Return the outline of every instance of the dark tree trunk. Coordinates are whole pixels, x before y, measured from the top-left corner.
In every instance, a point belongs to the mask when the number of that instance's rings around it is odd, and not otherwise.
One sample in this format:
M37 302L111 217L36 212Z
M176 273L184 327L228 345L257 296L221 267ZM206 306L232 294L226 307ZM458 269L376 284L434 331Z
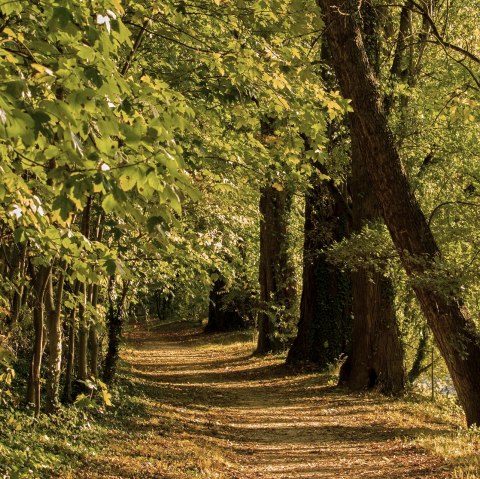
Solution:
M90 375L96 378L98 377L100 344L99 343L97 329L97 318L95 316L90 324L89 331L88 344L89 350L89 363ZM96 224L92 235L94 240L100 243L102 241L104 229L103 224L105 217L103 210L98 216L96 220ZM91 305L93 310L96 310L98 304L100 288L100 284L93 284L91 292Z
M348 358L341 371L340 382L347 384L350 389L357 390L368 388L377 388L385 394L399 394L404 391L405 383L404 354L394 306L394 287L392 281L381 273L371 268L361 268L352 274L353 312L352 343ZM365 158L359 138L354 134L359 130L351 123L352 172L350 184L353 208L352 232L360 232L364 226L381 218L381 211L374 191L371 186ZM362 4L361 8L365 43L371 65L378 73L380 47L378 37L378 15L373 6L367 1ZM357 119L353 117L349 120L354 123Z
M158 289L155 293L154 299L157 317L161 321L167 320L172 310L172 306L174 295L170 292L164 293Z
M24 291L23 278L25 274L27 255L27 244L13 245L14 252L12 261L13 267L10 276L10 280L15 284L16 288L15 288L11 302L11 312L7 320L7 324L10 326L16 323L19 317L23 305Z
M404 352L397 323L394 302L394 288L391 280L373 268L361 268L352 273L353 319L351 347L348 358L341 371L340 382L347 384L350 389L357 390L368 388L377 388L382 392L388 394L400 394L405 388ZM352 227L353 231L360 232L367 223L377 220L381 213L374 191L370 186L370 179L357 137L355 133L356 129L352 125L352 173L351 188L353 208L353 218ZM352 123L356 121L355 117L351 119Z
M215 280L209 295L209 311L208 322L205 328L205 332L215 332L230 331L244 329L246 324L234 301L226 301L226 295L225 288L226 284L224 278L220 277L216 280Z
M107 315L108 345L105 360L105 365L103 373L103 379L105 383L110 385L114 380L116 372L119 355L121 338L123 329L123 324L125 312L125 303L128 291L129 283L125 281L120 295L114 299L114 292L115 280L112 276L109 281L108 294L109 305Z
M384 112L377 82L365 51L358 15L358 5L357 1L317 0L323 13L332 59L344 98L351 98L353 108L352 135L356 137L369 173L372 187L382 208L384 218L403 265L409 277L415 278L433 270L441 255L428 224L412 192ZM475 325L460 298L453 296L448 297L427 283L416 281L414 289L441 353L445 360L453 381L468 424L480 424L480 338Z
M327 183L316 175L312 179L312 184L305 197L305 212L303 262L303 286L297 335L287 356L287 363L292 364L304 362L314 363L321 367L325 367L333 363L345 352L350 330L351 316L351 287L348 273L341 271L339 267L328 262L326 255L322 250L328 247L335 241L341 240L347 232L348 218L343 207L329 189Z
M267 186L262 189L260 203L261 222L260 227L260 269L259 273L260 289L260 311L258 317L258 341L256 353L263 354L280 350L283 346L281 338L283 325L291 324L294 320L292 310L294 306L296 293L293 265L289 256L288 248L289 244L287 226L292 200L292 193L284 189L280 191L272 186Z
M346 383L351 390L358 390L376 388L386 394L400 394L404 389L405 383L404 354L396 319L394 304L394 292L391 280L380 273L361 268L352 274L353 304L353 313L354 317L352 329L351 346L348 358L342 368L340 376L340 383Z
M89 330L87 322L86 311L87 302L89 302L91 298L91 286L84 283L82 283L80 291L82 295L82 300L79 305L78 350L77 359L78 371L77 378L81 384L88 379L88 334ZM86 239L90 239L90 225L92 205L92 197L88 197L82 216L81 230ZM84 385L80 385L80 390L86 389Z

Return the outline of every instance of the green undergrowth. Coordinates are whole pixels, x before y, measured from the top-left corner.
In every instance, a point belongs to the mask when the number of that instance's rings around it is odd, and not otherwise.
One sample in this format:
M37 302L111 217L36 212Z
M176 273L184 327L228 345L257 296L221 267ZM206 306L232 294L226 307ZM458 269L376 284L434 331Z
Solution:
M122 418L144 415L145 411L138 397L134 395L133 387L126 378L122 377L117 387L111 392L113 406L107 408L100 399L96 406L91 401L86 408L83 401L79 402L80 406L74 405L63 407L54 415L41 414L39 418L34 418L33 410L29 407L8 405L0 407L0 479L17 479L24 478L47 479L68 475L68 471L76 471L88 458L95 457L108 443L110 437L124 427Z
M4 479L29 478L45 478L54 477L58 473L68 467L75 467L83 456L92 452L96 445L98 427L96 422L90 417L75 408L62 410L56 416L42 416L38 419L33 419L33 413L27 409L12 409L0 411L0 456L2 460L0 464L0 473Z

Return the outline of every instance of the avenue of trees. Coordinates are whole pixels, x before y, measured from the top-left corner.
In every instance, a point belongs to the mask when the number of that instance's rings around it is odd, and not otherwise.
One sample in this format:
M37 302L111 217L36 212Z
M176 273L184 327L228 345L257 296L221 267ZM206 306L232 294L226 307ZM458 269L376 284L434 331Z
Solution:
M109 404L108 388L114 381L125 322L139 315L166 319L207 319L206 332L256 327L259 335L255 354L285 352L292 367L309 363L325 370L341 362L339 382L352 390L376 389L387 395L402 395L429 365L430 348L437 347L469 425L480 424L480 254L480 128L480 10L474 1L403 0L395 5L377 0L167 0L163 2L144 0L45 0L0 2L0 408L21 402L33 405L34 414L54 413L65 404L86 401L95 387Z

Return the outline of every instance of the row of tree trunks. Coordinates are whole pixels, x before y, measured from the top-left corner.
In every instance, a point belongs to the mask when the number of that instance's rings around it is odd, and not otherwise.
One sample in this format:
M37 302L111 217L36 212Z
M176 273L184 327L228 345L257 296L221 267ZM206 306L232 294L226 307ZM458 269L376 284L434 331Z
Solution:
M99 344L94 321L90 320L87 305L97 308L100 292L100 285L86 284L75 280L73 285L66 283L67 271L66 261L60 262L53 260L50 266L35 266L27 259L23 259L27 263L32 286L30 293L31 308L33 313L34 339L29 379L27 387L27 402L33 404L35 413L38 417L41 407L41 377L42 361L46 345L48 345L47 372L45 384L46 393L45 410L51 414L58 409L60 400L59 394L63 355L63 333L64 327L68 332L68 347L65 353L66 360L65 369L65 383L62 399L66 402L73 400L75 389L74 378L79 379L78 390L84 389L82 383L90 377L98 378L99 372ZM128 290L124 287L120 296L121 300L115 309L117 313L114 328L110 323L110 333L109 338L114 344L109 346L109 356L104 371L110 382L114 379L121 332L121 324L124 314L124 306ZM64 324L62 320L62 307L65 289L70 290L77 303L72 307ZM82 231L85 236L90 237L90 217L91 205L89 201L82 217ZM93 240L101 240L101 215L99 214ZM19 250L20 258L13 274L18 274L17 270L22 261L23 250ZM76 323L77 313L79 318L77 327ZM111 368L110 372L105 372L106 368ZM79 294L83 299L77 301Z
M427 283L415 279L434 269L441 254L426 220L411 189L383 109L383 103L375 76L368 59L363 42L358 1L318 0L323 16L332 58L343 96L352 100L353 109L351 127L352 137L356 138L365 160L371 183L383 212L384 219L408 276L414 280L414 289L424 314L451 375L468 424L480 424L480 386L478 365L480 361L480 338L475 325L460 298L447 296Z

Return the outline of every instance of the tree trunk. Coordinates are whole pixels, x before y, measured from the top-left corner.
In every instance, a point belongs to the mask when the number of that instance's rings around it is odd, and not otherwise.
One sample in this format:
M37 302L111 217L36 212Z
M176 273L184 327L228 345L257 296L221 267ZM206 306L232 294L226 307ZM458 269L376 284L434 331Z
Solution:
M27 391L27 402L33 404L35 416L39 416L41 404L40 390L41 384L41 368L44 340L43 336L44 332L44 317L45 305L44 300L45 292L51 271L51 267L43 266L39 266L37 274L32 274L34 298L33 311L34 339L33 351Z
M396 317L394 302L394 287L392 281L381 273L371 268L361 268L352 274L353 314L352 343L348 358L341 370L340 383L346 383L350 389L357 390L368 388L377 388L385 394L399 394L404 391L405 383L404 352ZM353 212L352 231L359 233L368 223L378 221L381 216L381 211L374 191L371 187L370 179L360 143L361 139L354 134L359 130L351 124L352 171L350 185L352 196ZM378 15L373 5L366 0L361 7L363 30L367 54L375 72L379 72L380 45L378 35ZM354 123L357 119L353 117L349 120Z
M115 280L112 276L109 281L108 291L109 305L107 316L108 345L103 375L103 379L106 384L111 384L115 377L119 354L121 337L123 326L125 303L129 285L128 281L124 283L120 296L114 299L114 287Z
M68 346L66 362L65 382L63 394L63 401L68 403L68 402L72 401L73 387L72 389L74 371L75 349L75 328L77 305L75 304L70 312L68 320ZM75 280L73 293L76 298L80 290L80 281Z
M98 377L98 366L99 348L99 344L97 330L96 317L95 321L90 325L89 330L88 344L89 348L89 363L90 375L96 378ZM94 284L92 289L91 304L93 309L97 309L96 308L98 304L99 286L98 284Z
M27 244L14 245L13 248L18 250L14 253L14 259L12 262L14 266L9 279L15 284L15 288L11 302L11 313L8 318L7 323L10 326L17 322L23 305L24 291L23 279L25 274L27 255Z
M77 357L78 365L78 373L77 377L79 381L85 381L88 377L88 334L89 330L87 322L86 311L87 302L89 302L91 298L91 285L83 283L80 290L82 294L82 300L79 306L79 319L78 342L78 353ZM90 239L90 224L92 203L92 199L90 195L83 211L82 218L81 229L82 233L86 239Z
M288 218L292 201L292 194L284 189L280 191L272 186L267 186L262 189L260 203L261 224L260 229L260 269L259 273L260 289L260 310L258 318L258 341L256 353L263 354L280 350L283 346L281 338L282 328L293 322L292 310L294 306L296 293L295 287L293 266L288 250L288 234L287 230Z
M157 316L158 320L163 321L167 320L172 310L173 297L174 297L172 292L163 293L160 289L155 291L154 299L156 311Z
M221 277L218 271L216 272L220 277L216 280L215 280L209 295L209 311L208 322L205 328L205 332L217 332L239 330L245 328L245 321L233 302L226 301L225 294L226 294L225 289L226 284L224 278Z
M49 345L48 368L46 400L46 408L47 412L52 413L58 409L59 403L59 390L62 359L62 348L63 340L62 336L61 309L63 300L63 296L65 273L63 269L67 266L64 264L61 268L57 280L57 284L55 298L53 295L53 287L51 275L50 276L47 292L49 299L47 303L49 305L47 319L47 326Z
M351 292L349 275L338 267L328 262L326 255L322 250L344 237L347 231L348 219L342 207L329 189L326 182L315 175L312 179L312 184L305 197L305 210L303 264L303 287L300 308L300 316L297 335L287 356L287 363L292 364L306 362L314 363L323 368L335 362L345 351L350 330L351 314Z
M86 312L86 307L89 287L82 283L81 288L82 300L79 305L79 320L78 343L78 354L77 356L78 372L77 378L81 381L85 381L88 377L88 330Z
M399 394L404 390L405 384L404 353L397 322L394 304L394 288L391 280L373 268L361 268L352 273L353 317L351 348L348 358L341 371L340 382L347 384L350 389L357 390L368 388L377 388L382 392L388 394ZM370 186L370 179L359 143L359 138L355 135L356 129L352 125L352 179L350 184L352 193L353 215L352 230L359 233L365 225L372 221L376 221L381 214L374 191ZM351 119L352 123L356 121L355 117Z
M377 82L365 51L358 16L358 5L357 1L317 0L323 13L332 59L344 98L351 98L353 108L352 135L356 137L366 163L372 187L382 208L384 219L408 276L413 279L435 269L435 264L441 257L440 252L427 222L412 192L384 112ZM480 338L475 325L459 297L447 296L426 282L417 281L413 287L452 378L468 424L480 424L480 375L478 367L480 363Z
M89 328L89 336L88 340L89 352L89 367L91 376L97 378L99 373L98 371L99 349L99 345L97 329L97 317L95 316ZM103 211L97 216L96 223L94 230L93 239L98 242L102 241L104 229L103 223L105 218L105 214ZM90 302L93 310L96 310L98 303L100 284L96 284L92 286Z

